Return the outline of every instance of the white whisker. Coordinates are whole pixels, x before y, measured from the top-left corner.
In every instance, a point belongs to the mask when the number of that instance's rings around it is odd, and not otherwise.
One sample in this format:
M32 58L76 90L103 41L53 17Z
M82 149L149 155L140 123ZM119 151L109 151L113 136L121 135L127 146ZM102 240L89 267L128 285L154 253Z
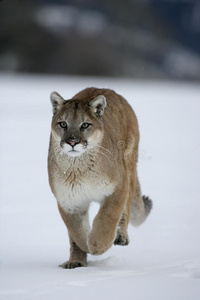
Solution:
M111 159L107 156L109 155L106 155L106 154L102 152L97 150L98 149L93 149L94 151L94 155L98 156L97 155L97 153L98 153L104 156L108 159ZM95 154L95 152L96 152L96 153Z
M98 145L95 146L101 148L105 150L110 154L112 155L112 154L109 150L102 146Z

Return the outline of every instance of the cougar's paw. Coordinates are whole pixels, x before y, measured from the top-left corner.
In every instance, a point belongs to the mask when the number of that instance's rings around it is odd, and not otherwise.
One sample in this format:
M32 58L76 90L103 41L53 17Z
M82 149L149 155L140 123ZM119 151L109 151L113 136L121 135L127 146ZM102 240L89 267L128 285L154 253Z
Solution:
M58 266L61 267L65 269L73 269L79 267L85 267L86 265L81 262L77 261L67 261L62 264Z
M95 242L88 242L88 245L89 253L93 255L100 255L104 253L107 249L107 248L100 246L97 241Z
M125 246L129 244L129 239L128 235L123 234L122 232L117 231L117 235L114 242L114 245L118 245Z
M107 251L110 247L111 247L112 243L111 244L105 243L107 242L102 239L98 238L100 239L95 238L93 235L90 235L88 242L88 245L89 253L93 255L100 255Z

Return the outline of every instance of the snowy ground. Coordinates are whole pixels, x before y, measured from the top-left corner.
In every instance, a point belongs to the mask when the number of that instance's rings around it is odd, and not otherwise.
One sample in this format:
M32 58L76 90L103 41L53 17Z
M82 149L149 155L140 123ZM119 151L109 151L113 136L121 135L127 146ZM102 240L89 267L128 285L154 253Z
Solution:
M190 84L156 83L121 80L63 77L15 76L0 74L0 162L1 166L0 185L0 268L0 299L32 299L36 300L75 299L112 299L195 300L200 299L200 184L199 180L200 158L200 86ZM123 95L132 105L139 119L141 136L140 149L139 175L144 195L150 195L154 203L153 211L147 221L139 228L129 227L130 245L126 247L113 246L108 252L101 256L88 256L88 267L71 270L59 269L58 265L68 259L69 247L67 232L57 210L56 201L49 190L46 166L51 116L51 108L48 96L52 90L56 90L68 99L77 92L88 86L109 87ZM92 219L98 207L92 204L91 215Z

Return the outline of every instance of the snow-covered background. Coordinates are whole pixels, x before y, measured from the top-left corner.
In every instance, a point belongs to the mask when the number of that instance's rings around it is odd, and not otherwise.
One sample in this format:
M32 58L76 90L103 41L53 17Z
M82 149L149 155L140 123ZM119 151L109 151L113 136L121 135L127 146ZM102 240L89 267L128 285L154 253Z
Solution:
M0 163L1 167L0 184L0 299L32 299L36 300L75 299L124 299L145 300L149 299L176 300L200 300L200 183L199 179L200 161L200 86L194 84L162 82L151 82L102 78L94 78L38 76L0 74ZM140 145L139 174L143 192L153 200L154 207L147 221L138 228L129 227L130 245L126 247L114 246L105 254L97 257L88 255L88 267L71 270L59 269L58 265L69 258L69 245L67 231L57 211L56 201L50 191L47 175L47 157L51 117L51 108L48 96L52 90L56 90L66 98L70 98L80 90L89 86L108 87L123 95L133 107L139 120L141 139ZM98 208L95 203L91 208L91 222Z

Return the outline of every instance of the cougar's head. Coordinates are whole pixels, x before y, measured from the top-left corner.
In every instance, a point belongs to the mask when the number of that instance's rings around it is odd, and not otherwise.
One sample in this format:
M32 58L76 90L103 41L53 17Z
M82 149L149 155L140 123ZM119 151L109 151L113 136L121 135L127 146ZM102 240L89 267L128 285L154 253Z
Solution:
M78 156L97 145L101 140L103 136L103 122L101 117L104 113L104 109L106 106L106 98L102 95L100 95L95 98L91 100L83 99L85 100L74 99L68 100L64 100L61 95L56 92L52 92L50 98L53 108L52 131L53 138L57 143L63 152L70 156Z

